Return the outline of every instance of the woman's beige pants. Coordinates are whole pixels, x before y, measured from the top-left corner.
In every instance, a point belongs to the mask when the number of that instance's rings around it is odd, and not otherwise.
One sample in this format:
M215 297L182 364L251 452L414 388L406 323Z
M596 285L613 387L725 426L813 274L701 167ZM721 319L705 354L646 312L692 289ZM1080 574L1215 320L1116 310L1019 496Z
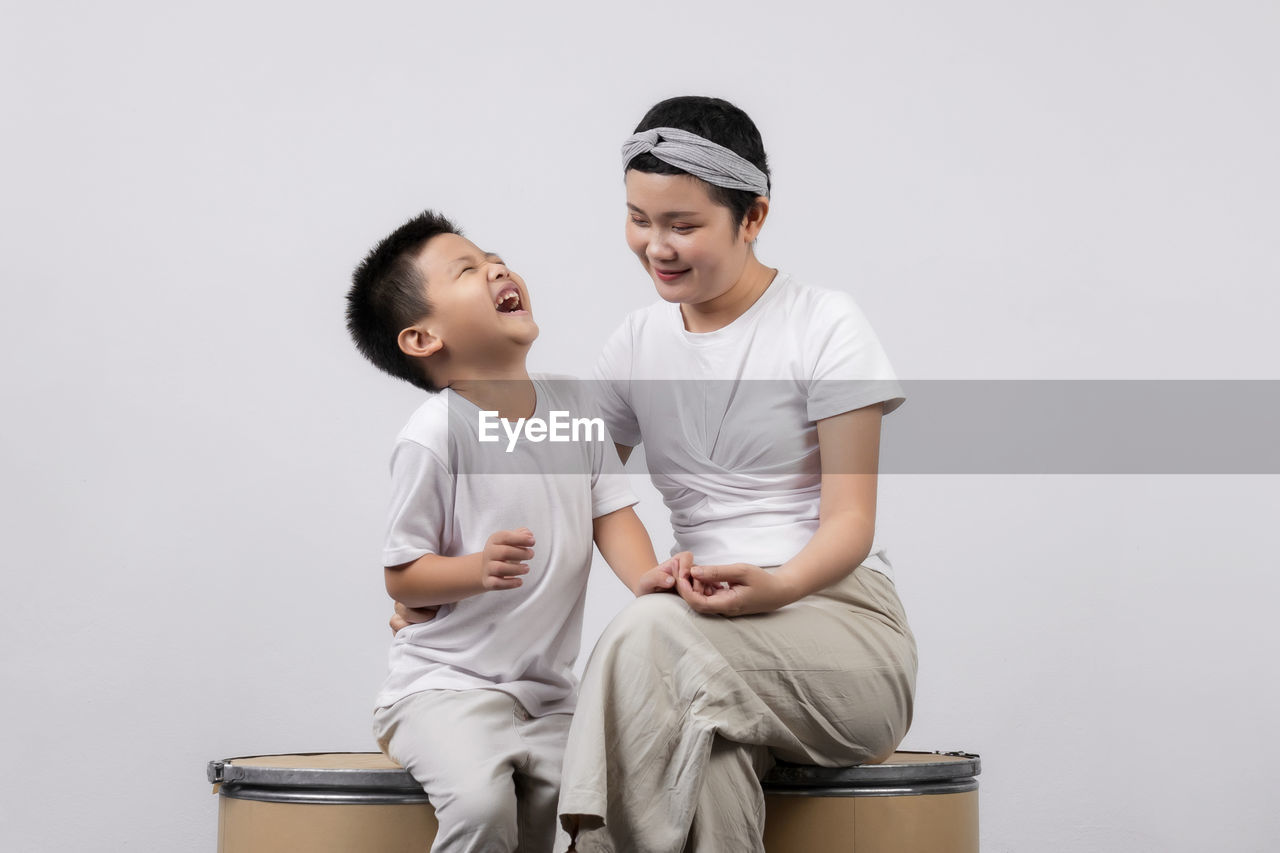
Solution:
M651 593L633 602L605 629L587 665L566 751L559 814L583 816L578 850L629 853L679 853L683 851L763 851L764 800L759 780L777 758L832 767L880 760L890 755L909 729L916 672L916 646L892 582L881 573L861 566L839 584L772 613L732 618L698 615L677 595Z

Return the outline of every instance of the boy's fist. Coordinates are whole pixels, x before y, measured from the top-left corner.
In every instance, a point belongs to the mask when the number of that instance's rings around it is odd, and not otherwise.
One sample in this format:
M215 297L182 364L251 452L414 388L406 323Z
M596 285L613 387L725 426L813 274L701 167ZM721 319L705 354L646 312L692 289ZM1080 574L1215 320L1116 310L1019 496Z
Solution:
M410 608L396 600L393 615L389 621L389 624L393 634L410 625L417 624L433 620L436 616L439 609L439 605L420 608Z
M513 589L522 586L521 576L529 572L529 565L523 561L533 558L534 535L527 527L514 530L497 531L489 537L482 552L481 583L486 591Z

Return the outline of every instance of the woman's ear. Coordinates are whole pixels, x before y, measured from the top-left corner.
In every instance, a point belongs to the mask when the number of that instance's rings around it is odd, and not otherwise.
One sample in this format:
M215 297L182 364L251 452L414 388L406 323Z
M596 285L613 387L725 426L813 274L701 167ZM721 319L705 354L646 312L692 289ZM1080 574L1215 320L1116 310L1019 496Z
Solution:
M748 243L753 243L757 238L763 226L769 211L769 199L764 196L758 196L747 211L742 220L740 230Z
M400 350L411 357L424 358L431 356L444 347L443 339L431 332L423 323L401 330L397 339Z

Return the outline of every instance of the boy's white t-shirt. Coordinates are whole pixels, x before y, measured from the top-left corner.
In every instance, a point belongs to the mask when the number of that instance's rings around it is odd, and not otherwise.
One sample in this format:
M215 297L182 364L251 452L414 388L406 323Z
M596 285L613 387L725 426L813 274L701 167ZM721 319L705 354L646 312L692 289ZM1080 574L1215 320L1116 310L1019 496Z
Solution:
M593 550L592 519L637 503L608 435L578 433L583 440L557 443L518 440L509 454L507 433L498 427L499 442L479 442L479 408L446 388L417 409L399 435L391 461L392 486L391 513L383 556L384 566L402 565L426 554L457 556L481 552L491 533L528 527L536 539L524 584L514 590L488 591L441 607L433 620L401 629L394 638L389 655L390 672L378 696L377 707L387 707L411 693L429 689L496 689L513 695L533 715L572 711L576 681L571 670L579 649L584 599ZM553 412L567 412L582 418L590 409L580 381L534 377L537 401L534 417L549 421Z
M632 313L607 342L595 369L600 406L614 440L628 446L642 443L651 478L670 510L677 550L689 550L702 565L744 562L764 566L781 565L803 548L817 529L821 482L816 421L882 401L886 415L904 402L902 389L874 330L848 294L805 286L780 271L761 297L733 323L710 333L691 333L685 329L678 304L660 302ZM875 544L864 565L891 575L883 548Z

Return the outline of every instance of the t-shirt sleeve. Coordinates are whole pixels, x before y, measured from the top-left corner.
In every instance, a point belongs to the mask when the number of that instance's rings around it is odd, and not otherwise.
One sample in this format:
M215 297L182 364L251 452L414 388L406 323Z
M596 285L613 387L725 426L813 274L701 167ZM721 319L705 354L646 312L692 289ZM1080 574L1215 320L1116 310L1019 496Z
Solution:
M397 443L391 458L391 495L388 526L382 558L384 566L391 567L410 562L426 554L443 554L447 545L449 532L453 527L454 481L446 464L429 448L413 440L401 438Z
M633 447L641 443L639 423L630 403L630 387L632 372L633 342L632 324L629 318L613 334L606 343L596 364L591 385L594 398L594 404L603 418L614 442Z
M601 441L592 442L591 451L591 487L592 519L638 503L614 446L614 441L607 425Z
M826 292L820 308L809 315L813 325L807 338L807 360L810 365L807 401L807 415L812 422L877 403L884 403L884 414L890 413L903 403L906 397L887 356L868 320L850 296L836 292Z

